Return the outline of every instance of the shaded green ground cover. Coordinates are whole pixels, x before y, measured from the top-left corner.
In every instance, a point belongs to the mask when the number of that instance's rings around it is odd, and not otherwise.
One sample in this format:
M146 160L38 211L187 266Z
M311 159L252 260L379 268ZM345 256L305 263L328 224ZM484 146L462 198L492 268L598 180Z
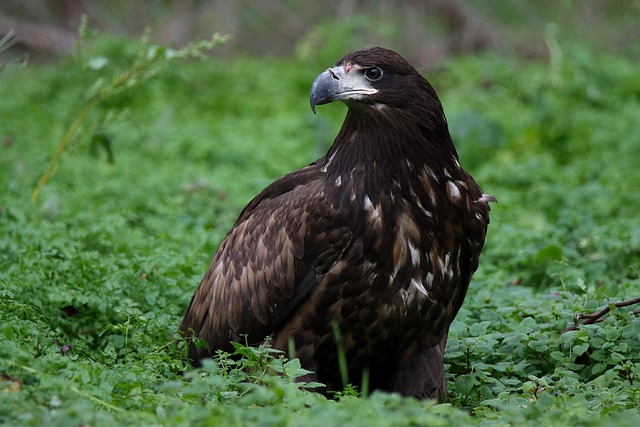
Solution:
M170 339L216 247L246 202L270 181L325 154L346 109L339 105L324 107L314 117L306 100L312 79L344 51L321 58L295 57L285 60L243 58L169 64L149 82L108 100L89 115L35 205L28 201L60 138L83 103L89 87L100 77L110 78L116 68L126 67L136 53L136 43L99 39L86 62L104 57L90 68L71 60L49 66L5 69L0 76L0 370L0 421L16 425L383 425L640 425L640 318L632 312L638 305L613 310L603 321L567 332L578 313L589 313L610 303L640 296L640 82L634 62L579 47L564 47L553 64L511 60L491 55L457 59L440 65L427 76L441 95L463 166L470 170L486 192L496 195L487 245L461 313L453 324L447 350L449 395L447 404L437 405L382 393L358 397L357 385L331 400L303 390L294 381L300 366L275 354L240 347L240 361L223 356L198 371L189 371L180 348Z

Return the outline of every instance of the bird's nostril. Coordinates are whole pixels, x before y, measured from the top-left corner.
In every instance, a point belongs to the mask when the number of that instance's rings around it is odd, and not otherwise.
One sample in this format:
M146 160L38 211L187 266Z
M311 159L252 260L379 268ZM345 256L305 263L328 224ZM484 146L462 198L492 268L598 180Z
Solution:
M335 80L339 80L339 76L331 69L328 69L328 71L332 79L333 78Z

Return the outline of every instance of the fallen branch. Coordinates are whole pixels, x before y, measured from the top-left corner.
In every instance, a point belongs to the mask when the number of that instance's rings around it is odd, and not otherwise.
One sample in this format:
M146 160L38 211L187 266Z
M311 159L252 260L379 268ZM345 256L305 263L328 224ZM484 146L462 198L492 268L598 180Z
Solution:
M577 330L580 326L597 323L603 320L602 318L611 311L611 306L618 308L624 307L640 303L640 297L632 299L609 304L601 310L591 313L592 314L581 313L575 316L574 319L577 323L575 325L566 329L563 333L575 330ZM635 310L632 314L636 314L640 313L640 310ZM583 318L585 321L580 322Z

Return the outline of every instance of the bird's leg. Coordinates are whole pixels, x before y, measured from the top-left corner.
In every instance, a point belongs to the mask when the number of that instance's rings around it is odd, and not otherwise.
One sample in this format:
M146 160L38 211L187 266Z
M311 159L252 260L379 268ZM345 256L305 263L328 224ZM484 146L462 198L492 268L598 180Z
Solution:
M401 365L391 377L388 384L388 391L399 393L404 396L412 396L419 399L431 398L442 402L446 396L446 386L443 359L447 336L446 335L442 338L441 342L434 346L425 346L420 348Z

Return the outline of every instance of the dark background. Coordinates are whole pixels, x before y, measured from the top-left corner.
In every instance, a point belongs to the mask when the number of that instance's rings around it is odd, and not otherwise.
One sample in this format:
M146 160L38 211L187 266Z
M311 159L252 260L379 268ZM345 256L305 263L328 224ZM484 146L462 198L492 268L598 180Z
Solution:
M28 54L31 62L52 61L73 51L77 30L82 15L87 15L90 26L108 34L138 37L148 30L153 41L179 48L190 41L208 37L214 32L233 34L233 39L216 51L216 55L288 56L300 52L311 55L329 42L337 45L336 50L348 50L374 45L383 45L400 51L419 67L427 68L447 56L495 49L501 54L543 59L548 56L549 46L555 38L565 44L575 43L588 44L607 52L640 58L640 0L537 1L501 0L415 0L411 1L357 0L260 0L157 0L135 1L61 0L1 0L0 5L0 37L13 32L15 44L0 57Z

